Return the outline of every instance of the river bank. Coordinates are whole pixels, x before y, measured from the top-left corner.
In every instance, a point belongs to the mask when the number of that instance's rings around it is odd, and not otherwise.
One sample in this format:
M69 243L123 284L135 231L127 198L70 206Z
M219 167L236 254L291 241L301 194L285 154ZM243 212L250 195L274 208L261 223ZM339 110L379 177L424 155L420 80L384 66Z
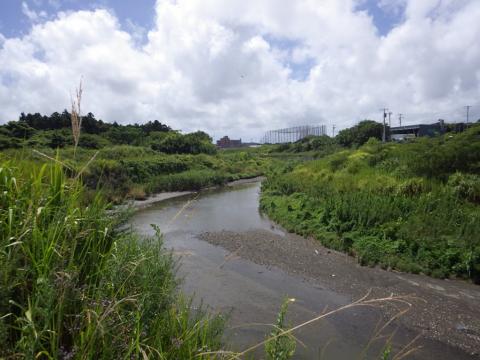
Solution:
M480 302L480 287L462 281L433 279L425 276L383 270L379 268L361 267L355 259L345 254L322 247L319 242L292 234L279 235L271 232L256 230L255 231L239 232L224 231L202 233L199 238L212 244L224 248L230 252L261 265L279 268L316 286L347 296L353 300L361 297L371 290L371 297L382 298L391 295L414 295L422 300L415 301L410 311L397 320L402 324L421 333L427 337L459 348L472 355L480 356L480 310L477 306ZM387 310L386 319L393 314Z
M372 288L372 296L412 294L428 302L416 301L412 310L393 324L390 330L395 331L395 350L419 335L418 345L424 347L409 358L462 359L478 358L478 334L480 314L476 306L480 299L480 288L463 282L435 280L424 276L402 274L374 268L361 267L350 257L321 247L316 241L289 234L258 213L259 182L206 191L164 201L138 211L132 220L131 226L142 234L148 235L152 233L151 223L160 226L165 238L165 243L181 260L180 276L184 279L182 290L203 300L212 310L231 314L227 335L237 350L263 339L269 327L247 326L251 323L272 323L283 296L292 296L298 299L292 306L289 315L294 324L310 319L328 305L330 309L342 306L362 296ZM388 309L383 313L361 310L341 315L335 318L299 332L300 339L307 347L298 346L296 358L311 358L334 337L337 343L326 358L349 359L362 351L378 322L388 320Z
M265 177L259 176L258 177L248 178L241 179L229 182L222 186L213 186L204 188L198 191L187 191L165 192L161 192L153 194L148 197L144 200L132 200L127 202L126 205L138 210L139 209L143 209L166 200L174 198L181 197L189 195L203 191L207 191L222 188L220 187L226 186L231 187L246 184L254 183L262 181Z

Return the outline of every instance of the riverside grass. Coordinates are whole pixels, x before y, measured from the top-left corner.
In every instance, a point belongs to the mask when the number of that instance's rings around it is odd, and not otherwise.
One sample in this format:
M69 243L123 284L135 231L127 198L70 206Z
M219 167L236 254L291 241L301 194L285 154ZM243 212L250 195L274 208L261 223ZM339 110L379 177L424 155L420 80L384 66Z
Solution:
M436 277L456 276L480 282L480 130L478 124L464 133L431 139L421 139L407 144L382 144L373 140L358 149L341 149L333 154L292 167L276 166L267 176L262 188L261 209L288 230L306 236L313 236L326 246L355 255L363 265L376 265L416 273L423 273Z
M85 189L78 178L67 178L59 162L44 164L18 161L14 164L7 161L0 164L0 330L0 358L11 359L114 359L129 358L182 359L193 358L201 352L219 350L224 320L221 316L208 316L200 309L192 310L190 302L178 293L172 257L162 249L162 235L147 239L140 239L130 232L118 230L122 218L106 212L106 205L99 193L85 205Z
M270 161L269 157L260 149L253 151L246 149L225 152L221 151L214 155L202 154L166 154L158 152L146 147L123 145L106 147L100 151L71 147L58 150L63 163L68 170L73 172L82 170L87 162L91 161L82 174L82 178L89 192L94 196L97 189L101 188L105 197L113 203L120 203L126 198L143 199L152 193L164 191L195 190L206 187L221 185L234 180L257 177L263 174ZM48 148L41 148L34 152L26 149L9 149L0 153L0 159L36 163L51 161L56 155L56 151ZM98 157L91 159L98 151ZM45 155L41 156L39 152Z

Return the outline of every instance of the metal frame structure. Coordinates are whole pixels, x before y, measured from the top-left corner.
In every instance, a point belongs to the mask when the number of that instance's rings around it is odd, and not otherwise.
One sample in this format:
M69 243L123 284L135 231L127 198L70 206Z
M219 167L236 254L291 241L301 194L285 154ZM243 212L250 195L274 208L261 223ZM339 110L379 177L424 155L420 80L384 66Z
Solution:
M276 130L267 131L261 139L259 143L266 144L271 144L292 143L304 138L308 136L317 136L326 135L326 125L310 126L312 125L303 125L305 126L300 126L282 129Z

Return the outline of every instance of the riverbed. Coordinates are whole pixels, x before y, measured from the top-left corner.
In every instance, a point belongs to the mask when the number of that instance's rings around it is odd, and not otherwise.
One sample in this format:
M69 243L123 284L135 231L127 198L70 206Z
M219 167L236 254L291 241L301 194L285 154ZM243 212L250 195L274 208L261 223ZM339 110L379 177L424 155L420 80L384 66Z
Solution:
M287 297L295 300L289 306L288 321L293 326L313 318L322 313L347 305L371 291L370 298L403 295L416 295L409 312L385 327L381 333L375 334L395 313L392 307L359 307L346 310L302 328L294 333L298 341L295 359L346 359L361 358L365 353L367 358L377 358L388 338L391 338L393 353L399 352L414 339L419 338L409 347L417 349L406 358L419 359L476 359L480 350L480 290L477 286L458 281L441 281L418 275L403 274L377 269L361 267L350 257L321 247L318 242L287 233L258 212L260 182L253 182L195 193L183 194L138 210L131 222L132 227L145 236L155 234L151 224L159 226L163 233L166 247L171 249L180 261L179 276L183 278L182 291L195 297L195 304L202 302L208 306L210 311L230 314L225 338L235 351L239 351L263 340L270 331L281 303ZM263 352L259 349L255 355L260 358Z

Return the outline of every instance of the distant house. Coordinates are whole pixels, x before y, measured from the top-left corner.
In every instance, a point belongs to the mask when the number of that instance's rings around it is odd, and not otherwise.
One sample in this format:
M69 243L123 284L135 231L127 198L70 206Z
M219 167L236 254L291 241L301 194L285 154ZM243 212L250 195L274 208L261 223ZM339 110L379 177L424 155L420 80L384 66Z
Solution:
M242 141L241 139L237 140L230 139L228 136L225 136L223 137L217 141L217 147L222 148L236 148L241 147L243 146Z
M391 140L401 141L412 138L427 136L430 137L446 133L447 129L443 120L439 120L437 123L431 124L425 124L411 125L395 127L390 127L390 136Z

